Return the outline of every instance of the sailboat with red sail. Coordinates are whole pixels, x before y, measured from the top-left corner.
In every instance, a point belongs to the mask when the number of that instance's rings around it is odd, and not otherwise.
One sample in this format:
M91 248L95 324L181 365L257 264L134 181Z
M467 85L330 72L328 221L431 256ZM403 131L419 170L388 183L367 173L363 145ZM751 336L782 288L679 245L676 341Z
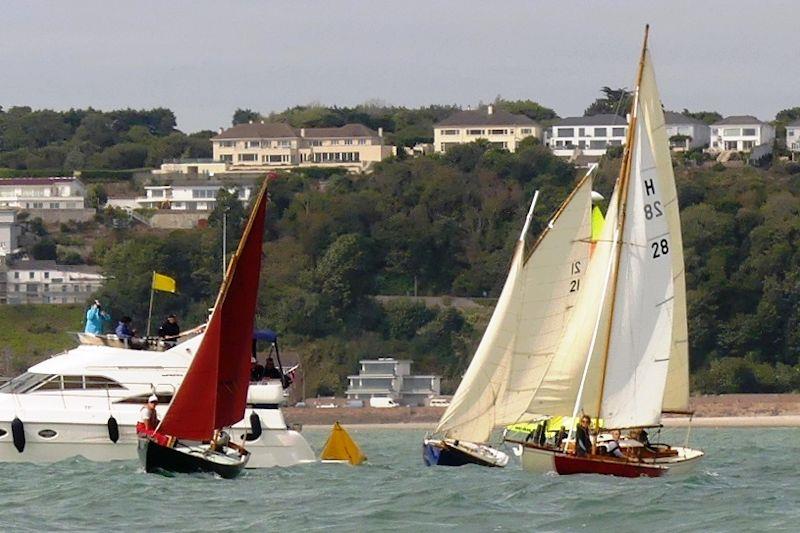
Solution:
M228 434L224 429L241 420L245 413L250 375L250 360L262 254L262 246L267 198L265 181L260 190L236 252L230 261L204 336L184 379L177 391L163 420L154 432L139 433L138 452L141 463L147 472L166 471L182 473L199 472L213 472L224 478L232 478L238 475L248 462L249 454L243 444L232 443Z

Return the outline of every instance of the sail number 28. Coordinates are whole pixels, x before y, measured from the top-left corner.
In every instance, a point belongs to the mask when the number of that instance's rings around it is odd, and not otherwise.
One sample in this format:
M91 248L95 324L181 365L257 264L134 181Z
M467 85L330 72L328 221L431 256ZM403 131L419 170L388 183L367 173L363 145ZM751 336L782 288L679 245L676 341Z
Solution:
M667 239L660 239L662 240L651 243L651 248L653 252L652 258L658 258L669 253L669 247Z

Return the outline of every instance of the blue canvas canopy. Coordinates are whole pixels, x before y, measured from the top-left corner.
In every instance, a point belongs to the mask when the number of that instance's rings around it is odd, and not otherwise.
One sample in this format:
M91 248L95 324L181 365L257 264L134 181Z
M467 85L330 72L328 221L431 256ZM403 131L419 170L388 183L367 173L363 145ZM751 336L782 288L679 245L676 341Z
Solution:
M277 342L278 334L272 330L265 329L263 330L254 330L253 335L253 339L260 341Z

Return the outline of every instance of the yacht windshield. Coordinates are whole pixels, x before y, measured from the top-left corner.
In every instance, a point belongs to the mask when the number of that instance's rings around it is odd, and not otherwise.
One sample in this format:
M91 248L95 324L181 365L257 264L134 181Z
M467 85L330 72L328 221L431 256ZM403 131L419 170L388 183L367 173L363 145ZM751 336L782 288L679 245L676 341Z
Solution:
M14 378L0 387L0 393L12 393L20 394L28 391L52 377L51 375L26 372Z

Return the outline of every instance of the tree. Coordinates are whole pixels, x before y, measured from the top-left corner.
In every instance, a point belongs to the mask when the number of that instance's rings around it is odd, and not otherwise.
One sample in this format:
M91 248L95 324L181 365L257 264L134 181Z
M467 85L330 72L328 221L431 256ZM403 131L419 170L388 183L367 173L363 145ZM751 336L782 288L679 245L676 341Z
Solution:
M520 100L512 101L504 100L498 97L495 101L495 105L499 108L515 114L523 114L536 121L541 122L546 122L559 118L554 110L543 106L536 102L529 100Z
M55 242L49 238L43 238L32 246L31 253L34 259L39 260L55 260L57 257L57 247Z
M606 96L596 99L584 112L584 116L590 116L602 114L616 114L624 117L630 110L632 102L632 92L624 88L613 89L605 85L600 91Z
M704 111L690 112L688 109L684 108L681 114L701 121L708 125L712 124L719 121L723 118L721 114L715 111Z
M363 298L368 294L372 284L372 278L370 274L372 269L372 260L369 242L361 236L356 234L346 234L337 238L329 247L317 266L315 275L322 296L326 298L335 309L342 311L353 308Z
M234 113L232 119L232 125L245 124L261 120L261 115L258 113L250 109L237 108Z
M86 202L91 208L99 208L106 204L108 197L105 188L99 184L94 184L87 189Z

